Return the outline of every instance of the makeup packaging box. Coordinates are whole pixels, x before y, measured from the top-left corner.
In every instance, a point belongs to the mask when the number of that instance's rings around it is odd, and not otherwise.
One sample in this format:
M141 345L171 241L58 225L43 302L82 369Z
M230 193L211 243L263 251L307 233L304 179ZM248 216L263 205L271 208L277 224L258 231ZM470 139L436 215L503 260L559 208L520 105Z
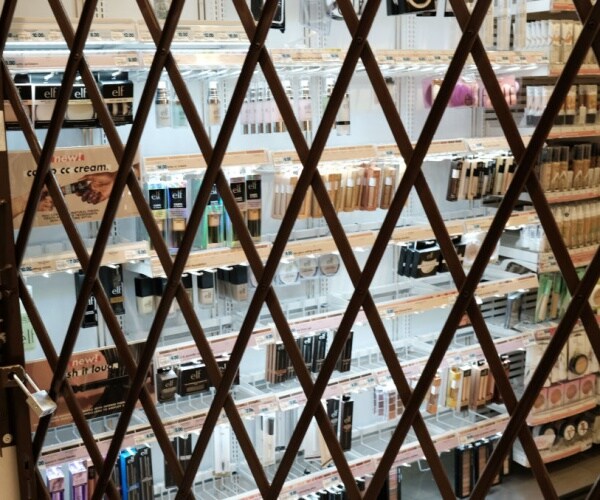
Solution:
M130 80L127 72L100 72L97 76L100 90L103 100L107 107L112 117L113 123L118 126L133 123L133 114L134 86L132 81Z
M31 74L34 98L33 105L33 117L35 128L49 128L52 116L61 86L61 78L59 74Z
M140 493L139 500L154 500L154 480L152 466L152 456L151 447L148 445L142 445L137 447L136 460L136 466L138 471L140 486Z
M221 477L230 475L232 471L231 456L231 427L227 424L221 424L216 426L213 434L214 450L214 475L217 477Z
M70 359L66 376L75 394L78 404L86 418L94 418L117 413L123 408L127 394L130 380L128 373L115 347L106 347L88 351L84 351L73 354ZM36 382L40 387L45 388L50 386L53 374L46 359L26 362L26 371ZM73 422L72 417L63 398L59 397L56 402L58 406L51 421L51 427L67 425ZM137 363L145 344L144 342L135 342L130 344L130 351ZM148 377L146 386L150 393L154 394L154 386L150 377ZM31 418L35 428L38 418Z
M351 450L352 446L353 411L354 403L350 395L343 395L341 399L340 412L340 426L339 430L340 434L340 443L342 450L347 451Z
M50 166L64 195L69 212L76 223L100 221L103 216L107 201L114 182L119 165L109 145L66 148L56 148ZM13 222L16 230L20 227L22 217L37 168L37 164L30 151L15 151L9 153L9 171L11 183ZM47 202L45 194L39 202L34 222L34 226L47 226L60 224L59 216L53 205ZM122 195L116 218L133 217L138 215L137 208L127 188ZM139 159L137 155L132 164L135 175L139 177Z
M96 114L91 100L86 87L84 83L80 81L76 81L73 86L67 108L65 119L63 126L65 128L93 128L97 126Z
M345 372L350 371L351 367L352 354L353 336L353 331L350 331L347 338L339 358L336 365L336 369L341 372Z
M237 205L244 221L245 223L247 218L246 195L246 180L244 176L237 176L229 179L229 184L235 199ZM226 211L226 219L225 236L228 246L235 247L240 245L239 238L232 223L231 219L228 213Z
M181 396L185 396L205 391L209 389L208 378L205 364L201 360L180 364L175 370L178 376L178 384L177 393Z
M136 450L133 448L128 448L121 451L119 457L119 466L121 481L121 495L123 500L135 500L139 499L139 495L140 485L137 465L136 462Z
M69 463L67 467L68 467L71 489L71 500L86 500L89 498L88 485L88 471L83 461L75 461Z
M171 367L164 367L158 369L156 373L156 393L158 402L162 403L174 400L178 387L178 378L175 370Z
M580 397L582 400L590 398L595 397L596 391L596 374L591 374L586 376L585 376L580 379Z
M254 241L260 241L262 231L261 227L262 213L262 180L260 175L256 174L246 176L246 191L247 201L246 205L247 209L247 223L250 234Z
M51 500L64 500L65 496L65 479L64 474L61 467L48 467L46 471L48 490Z
M116 316L125 314L122 272L122 266L118 264L111 266L101 266L99 270L99 277L105 292L108 297L111 307Z
M319 373L326 356L328 339L328 333L327 329L317 333L315 337L314 344L314 348L312 362L312 373Z
M455 493L458 498L465 498L470 495L473 485L473 470L472 472L474 453L474 448L472 444L467 444L456 447L455 450Z
M98 327L98 314L96 302L94 295L90 294L88 302L82 323L82 328ZM80 290L83 284L84 272L80 270L74 274L76 294L79 295Z

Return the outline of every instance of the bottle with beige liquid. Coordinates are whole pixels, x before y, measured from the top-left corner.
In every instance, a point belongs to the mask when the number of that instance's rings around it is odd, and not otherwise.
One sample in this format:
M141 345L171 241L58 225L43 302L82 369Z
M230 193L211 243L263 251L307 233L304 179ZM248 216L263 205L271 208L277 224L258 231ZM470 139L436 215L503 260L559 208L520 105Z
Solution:
M217 82L212 80L209 84L209 90L207 103L208 117L208 122L210 126L217 126L221 125L222 121L221 110L221 102L219 96Z

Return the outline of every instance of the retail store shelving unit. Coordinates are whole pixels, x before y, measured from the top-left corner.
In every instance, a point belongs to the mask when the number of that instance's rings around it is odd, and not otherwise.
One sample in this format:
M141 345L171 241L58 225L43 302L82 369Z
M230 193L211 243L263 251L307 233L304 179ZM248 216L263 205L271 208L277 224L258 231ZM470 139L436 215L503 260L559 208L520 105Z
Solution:
M162 35L149 1L138 0L144 21L93 20L97 1L78 2L80 21L71 22L59 2L49 2L58 21L11 20L17 2L6 0L1 16L4 87L33 158L30 196L19 219L14 263L3 260L19 283L24 333L37 332L37 339L1 362L26 366L61 405L54 419L36 419L33 442L19 435L21 477L37 499L46 488L42 475L58 480L67 463L82 463L98 472L96 497L118 498L113 464L119 461L123 491L151 485L148 494L182 498L192 491L201 498L295 498L343 483L350 498L360 495L356 477L368 475L367 497L374 498L400 465L426 458L444 499L455 495L437 454L502 433L472 493L476 497L487 491L512 443L518 435L524 450L517 459L530 462L544 496L556 496L542 463L552 459L539 452L523 422L537 426L544 415L527 415L578 316L592 339L599 327L586 302L600 270L594 246L566 252L547 203L594 199L599 188L543 196L536 175L529 175L545 139L594 133L594 125L550 131L555 115L596 33L600 9L595 6L536 128L520 135L494 73L535 74L556 72L547 55L538 51L485 51L476 34L483 23L489 0L469 11L461 0L450 2L463 33L455 50L370 48L379 34L368 35L373 21L396 25L377 13L380 1L368 0L358 20L349 0L338 1L343 20L332 26L334 40L345 23L353 36L348 48L266 49L265 40L278 2L268 0L256 26L245 1L215 2L231 15L236 10L241 22L178 20L185 2L172 0ZM574 299L521 399L517 401L500 355L513 355L526 347L531 335L503 328L506 296L536 289L538 271L561 270ZM102 142L101 133L62 130L74 84L83 83L108 144L103 151L113 156L114 183L103 212L77 215L68 193L97 204L90 179L71 179L68 186L49 173L59 135L64 144ZM448 178L435 167L458 155L490 155L510 150L519 166L496 211L483 208L480 201L463 201L455 215L437 194ZM481 137L432 141L459 75L478 71L507 138ZM529 263L534 272L512 274L488 263L504 228L542 224L553 252L506 256ZM451 408L446 401L450 368L484 360L498 390L497 402L469 403L469 409ZM444 75L418 140L412 145L394 104L400 86ZM379 191L346 213L333 203L330 169L357 168L365 190L377 186L371 171L393 171L392 194L385 204ZM19 74L37 74L36 85L51 82L57 72L63 73L47 132L37 135L29 118L42 122L36 96L29 115L18 99ZM126 70L137 88L131 127L116 128L113 120L126 106L106 108L97 85L101 72L121 75ZM417 279L396 274L400 252L411 242L436 239L445 271ZM174 192L192 178L201 180L185 214L172 212L163 220L143 197L157 179ZM233 172L247 184L262 179L261 231L256 235L231 185ZM208 248L194 237L208 232L206 214L214 183L220 195L219 216L227 215L236 238L215 237L222 246ZM161 97L170 94L190 125L190 130L144 127L153 105L158 114ZM332 255L336 272L317 271L307 279L285 279L281 266ZM154 480L127 484L127 462L141 450L152 451ZM354 423L336 428L322 404L322 400L354 403ZM51 201L64 232L46 228L31 229L39 203ZM312 369L298 342L326 332L320 369ZM481 234L465 276L452 236ZM400 412L383 415L370 408L378 386L391 387ZM269 352L280 344L287 353L284 380L270 380ZM120 384L128 389L121 394L103 391L104 412L95 412L80 394ZM358 93L372 86L380 107L375 118L362 98L347 96L355 68ZM181 384L186 363L194 363L207 385L191 394ZM123 194L140 213L141 222L114 219ZM354 145L342 115L350 101L363 146ZM285 173L288 184L283 214L276 210L276 176ZM510 212L526 184L535 211ZM201 303L201 275L211 272L213 296L209 305ZM261 129L266 123L286 129L288 134L243 134L244 127ZM131 169L141 146L145 168L143 188ZM255 115L268 100L280 110L262 123ZM8 148L25 147L19 132L8 132ZM116 379L79 380L97 368ZM302 111L293 108L309 96L312 100L312 116ZM162 225L183 219L184 225L165 236ZM591 269L579 282L573 267L585 264ZM306 35L292 15L287 30ZM152 293L138 292L134 283L152 283ZM582 412L596 406L594 397L577 405ZM454 18L430 18L447 30ZM187 168L179 167L174 153L186 153ZM210 98L221 106L212 124ZM5 317L11 332L20 332L14 318ZM310 216L296 220L307 203L312 205ZM591 9L580 0L575 3L582 15ZM350 371L336 362L345 352ZM253 149L257 138L265 139L264 150ZM334 124L340 137L327 142ZM171 83L161 88L164 69ZM307 435L323 444L311 448ZM258 64L264 75L252 81ZM189 154L196 142L202 154Z

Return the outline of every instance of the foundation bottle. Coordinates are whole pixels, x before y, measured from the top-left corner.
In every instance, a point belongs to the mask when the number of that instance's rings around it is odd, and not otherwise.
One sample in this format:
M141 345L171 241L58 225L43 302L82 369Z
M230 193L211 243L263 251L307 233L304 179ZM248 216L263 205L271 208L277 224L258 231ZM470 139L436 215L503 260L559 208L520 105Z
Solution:
M385 209L389 209L392 199L394 195L396 183L396 168L389 166L384 168L382 195L381 198L380 208Z

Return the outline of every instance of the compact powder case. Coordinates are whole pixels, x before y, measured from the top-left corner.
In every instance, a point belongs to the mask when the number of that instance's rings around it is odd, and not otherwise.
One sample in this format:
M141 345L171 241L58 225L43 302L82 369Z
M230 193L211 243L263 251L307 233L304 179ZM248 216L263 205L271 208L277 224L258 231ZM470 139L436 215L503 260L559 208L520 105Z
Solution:
M589 363L587 356L583 354L577 354L571 358L570 358L568 366L569 366L569 370L573 373L577 375L582 375L586 373Z
M299 259L298 260L298 265L300 277L305 279L315 277L318 271L318 262L316 257L304 257Z
M340 266L340 257L336 254L327 254L319 257L319 269L321 273L325 276L333 276L338 273Z
M277 279L279 283L284 285L288 285L296 283L299 279L300 274L298 266L295 260L285 261L285 260L280 263L278 268L277 275Z

